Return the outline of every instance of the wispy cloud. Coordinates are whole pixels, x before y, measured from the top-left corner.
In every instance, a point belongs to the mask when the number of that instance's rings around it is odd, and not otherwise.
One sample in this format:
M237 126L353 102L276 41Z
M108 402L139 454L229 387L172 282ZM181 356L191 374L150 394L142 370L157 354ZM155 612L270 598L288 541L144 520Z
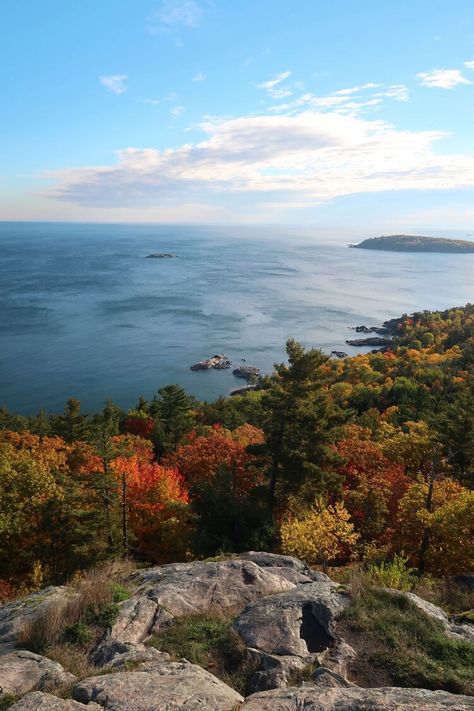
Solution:
M144 100L144 103L147 104L156 105L160 103L160 100L158 99L154 99L148 98Z
M193 77L192 81L195 82L200 82L206 80L206 76L204 73L200 72L199 72Z
M291 76L292 72L288 70L283 72L279 74L274 78L261 83L257 84L257 88L265 90L272 98L279 99L287 97L292 95L292 90L286 89L279 87L281 83Z
M128 90L125 84L126 79L127 81L127 74L116 74L114 75L104 75L99 78L101 84L109 91L116 94L121 94Z
M184 106L178 105L171 108L170 113L173 117L177 117L179 116L184 112L185 108Z
M431 88L439 88L449 90L461 84L471 84L472 82L462 75L461 71L458 69L435 69L428 72L421 72L416 75L421 81L422 85Z
M406 102L409 100L409 90L405 85L401 84L396 84L394 85L390 85L386 91L382 92L382 95L388 98L392 98L399 101Z
M382 84L370 83L365 84L353 87L347 88L332 92L335 95L342 95L342 96L354 94L368 89L372 89L379 88Z
M203 8L194 0L163 0L157 10L153 13L149 19L149 31L153 34L158 34L164 32L168 32L177 27L195 28L199 23L203 14Z
M465 67L471 70L474 70L474 60L469 60L471 61L466 61L464 64Z

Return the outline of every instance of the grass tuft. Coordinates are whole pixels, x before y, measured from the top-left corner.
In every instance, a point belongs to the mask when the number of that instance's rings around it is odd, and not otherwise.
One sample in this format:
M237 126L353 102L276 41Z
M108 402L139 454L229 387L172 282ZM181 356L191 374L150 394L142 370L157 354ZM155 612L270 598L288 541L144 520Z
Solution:
M18 700L16 696L10 694L6 694L0 697L0 711L5 711L14 704Z
M249 658L246 652L245 646L232 624L232 619L228 617L213 617L202 615L196 615L175 620L172 626L165 630L160 634L152 637L150 644L161 651L167 652L175 659L185 658L189 661L206 669L243 695L247 692L249 678L257 668L257 663Z
M453 693L474 694L474 681L472 673L474 666L474 646L468 642L447 637L441 625L418 609L406 596L367 587L346 611L340 625L341 635L358 650L360 660L355 662L351 671L356 681L366 686L385 685L376 683L378 675L386 682L387 676L395 685L445 690Z

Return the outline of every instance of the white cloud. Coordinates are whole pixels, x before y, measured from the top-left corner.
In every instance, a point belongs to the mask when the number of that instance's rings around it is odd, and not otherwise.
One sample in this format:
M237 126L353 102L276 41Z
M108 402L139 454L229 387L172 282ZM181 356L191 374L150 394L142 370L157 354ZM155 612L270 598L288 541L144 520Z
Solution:
M171 31L174 27L181 26L189 28L193 28L197 26L203 14L203 8L194 0L163 0L158 10L152 14L149 24L149 31L153 34L157 34Z
M220 205L223 201L231 209L241 208L250 212L255 205L282 204L289 205L316 204L349 194L404 190L445 190L458 187L474 187L474 156L437 154L433 146L445 135L440 132L398 130L382 120L368 120L360 116L306 108L295 115L257 115L209 120L199 125L205 136L200 142L166 150L130 148L119 151L117 163L109 166L73 169L46 176L56 178L56 188L48 193L50 197L78 205L109 208L114 205L137 207L171 207L190 202Z
M201 72L199 72L193 77L192 81L194 82L198 82L206 80L206 75Z
M394 99L398 101L407 102L409 99L409 93L408 89L405 85L401 84L397 84L395 85L391 85L384 91L376 95Z
M292 91L278 87L279 84L291 76L292 72L290 71L286 71L279 74L274 78L264 82L257 84L257 88L264 89L272 98L279 99L287 97L292 95Z
M159 99L154 99L148 98L144 100L144 103L147 104L156 105L160 103Z
M170 110L170 114L175 117L177 117L181 115L184 112L185 108L184 106L179 105L172 107L172 109Z
M460 84L471 84L472 82L463 76L460 70L456 69L435 69L429 72L421 72L416 75L420 79L423 86L434 88L451 89Z
M470 61L468 61L464 62L464 66L469 69L472 70L474 70L474 60Z
M124 83L127 79L127 74L117 74L115 75L104 75L99 78L101 84L106 87L108 91L119 95L128 90Z

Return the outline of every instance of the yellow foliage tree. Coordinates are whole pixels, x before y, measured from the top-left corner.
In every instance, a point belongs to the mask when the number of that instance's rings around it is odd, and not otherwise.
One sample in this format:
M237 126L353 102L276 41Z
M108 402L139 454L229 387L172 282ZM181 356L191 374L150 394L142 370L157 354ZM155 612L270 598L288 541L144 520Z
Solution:
M412 563L416 563L423 532L427 530L429 534L429 545L426 555L426 569L431 572L442 572L445 576L469 571L474 568L474 492L467 490L458 483L448 478L443 478L437 482L434 492L432 510L428 511L426 507L426 500L428 485L420 482L413 484L401 499L395 537L398 548L403 549Z
M317 499L312 507L299 516L290 515L281 523L280 533L283 552L305 560L310 565L322 564L325 569L327 564L335 560L342 555L349 556L359 537L350 520L350 514L341 502L337 502L333 505L325 505L323 500Z

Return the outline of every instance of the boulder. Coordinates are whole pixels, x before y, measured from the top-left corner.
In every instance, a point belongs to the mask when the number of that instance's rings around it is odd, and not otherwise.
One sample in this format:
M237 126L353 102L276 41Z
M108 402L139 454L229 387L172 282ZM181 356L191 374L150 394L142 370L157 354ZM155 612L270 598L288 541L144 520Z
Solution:
M126 613L128 618L131 611L138 600L147 600L140 604L140 622L137 627L143 625L146 619L153 629L155 616L161 614L156 606L163 608L168 614L176 617L195 614L218 613L243 609L246 604L259 598L275 593L295 589L295 584L249 561L241 560L231 560L218 562L205 562L199 561L166 565L141 571L136 577L142 584L132 598L128 601L129 605L122 607L114 629L118 635L121 624L128 630L138 614L133 613L131 621L125 623L122 616ZM129 639L126 641L142 641ZM163 623L158 619L159 626Z
M235 627L248 647L256 648L270 654L306 657L310 654L320 653L336 645L337 639L333 623L348 605L350 601L347 595L340 593L336 584L324 582L303 585L289 592L269 596L248 605L235 622Z
M74 699L85 704L96 702L106 709L117 711L167 711L184 708L188 711L233 711L243 699L237 692L200 667L186 662L170 662L152 666L146 671L121 672L93 677L81 681L74 687L73 694Z
M99 645L91 655L91 661L98 667L105 667L113 669L125 669L131 666L141 668L146 664L154 663L154 664L170 660L170 655L164 652L159 651L153 647L148 647L143 644L124 643L110 638Z
M297 656L274 655L268 654L259 650L249 648L247 651L248 658L254 663L256 670L250 677L247 688L247 693L251 693L278 688L286 688L294 675L303 672L308 665L313 663L314 659L311 656L305 659Z
M77 678L65 670L59 663L28 651L19 650L6 653L0 657L0 695L11 695L18 696L34 690L50 691L57 687L75 682Z
M452 579L460 588L466 592L470 592L474 591L474 573L464 573L466 574L461 574L453 577Z
M38 692L33 692L28 694L16 703L9 707L9 711L85 711L85 706L70 699L63 699L46 693ZM87 711L101 711L101 707L93 703L87 706Z
M352 688L358 686L347 680L344 676L343 676L325 667L320 667L315 670L311 676L311 682L316 686L330 688Z
M474 697L456 695L441 691L430 691L422 689L410 689L391 687L373 689L349 688L321 688L310 685L298 688L280 689L253 694L242 704L241 711L307 711L474 711Z
M21 634L25 624L30 622L43 613L50 604L60 600L68 593L66 587L58 587L52 586L33 593L13 602L0 606L0 645L14 645L18 644L21 638Z

